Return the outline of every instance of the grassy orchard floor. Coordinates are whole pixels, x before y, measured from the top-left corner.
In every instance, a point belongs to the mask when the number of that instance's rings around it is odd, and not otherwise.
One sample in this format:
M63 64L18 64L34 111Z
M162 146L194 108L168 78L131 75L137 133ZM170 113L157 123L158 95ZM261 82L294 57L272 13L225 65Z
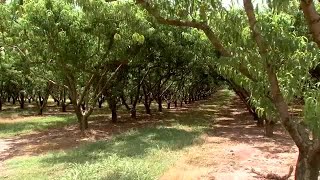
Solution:
M0 138L2 138L14 136L21 135L29 133L36 131L41 131L47 129L51 127L61 127L70 124L75 123L76 121L74 117L70 115L66 115L64 116L55 116L39 117L35 117L23 118L18 121L6 120L0 120Z
M9 155L3 166L4 172L0 177L8 179L112 179L155 179L159 177L183 155L190 146L201 143L200 135L204 133L208 128L211 118L211 112L205 113L201 111L183 108L183 109L169 111L162 114L155 114L154 117L149 117L140 121L143 128L135 128L135 124L130 128L124 128L130 130L115 136L108 140L101 140L93 143L87 142L74 149L56 151L44 153L35 156L23 156L12 158ZM0 127L5 130L1 134L2 137L9 137L12 135L22 135L28 132L39 131L56 126L61 126L60 122L62 121L67 124L74 122L74 118L70 115L65 116L51 116L32 119L30 117L22 121L12 122L4 122ZM93 119L105 117L94 114ZM90 121L90 126L95 129L94 123ZM222 98L228 98L229 94L227 93ZM146 126L150 121L152 127ZM126 123L119 123L119 127ZM24 155L24 152L16 154ZM28 134L23 137L29 138ZM37 133L31 137L37 136Z
M256 167L265 169L276 166L276 172L286 172L288 165L292 165L295 156L294 145L282 131L277 131L274 139L264 138L262 129L257 128L243 108L229 91L219 91L212 100L196 103L186 108L167 110L163 113L150 116L141 115L137 121L130 121L129 114L122 115L120 123L114 124L105 121L110 118L110 114L101 114L103 111L97 111L90 120L90 129L85 137L81 137L76 124L42 130L28 134L6 138L12 147L0 153L0 160L4 161L0 165L0 179L160 179L208 179L230 177L242 177L247 180L254 176L245 168Z

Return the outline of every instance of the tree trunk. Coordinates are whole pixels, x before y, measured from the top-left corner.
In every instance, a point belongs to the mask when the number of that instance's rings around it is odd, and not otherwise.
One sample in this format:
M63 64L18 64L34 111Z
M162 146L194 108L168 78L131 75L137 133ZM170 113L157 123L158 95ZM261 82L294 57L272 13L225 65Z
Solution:
M254 119L257 123L257 126L260 127L264 127L264 119L257 116L255 116Z
M319 155L320 149L317 141L315 146L312 145L314 140L309 140L310 133L303 125L298 123L291 118L289 113L288 106L281 91L275 67L269 61L268 53L268 49L261 34L257 25L257 21L254 13L254 9L251 0L244 0L244 5L245 9L248 19L251 31L258 47L260 55L264 58L266 66L265 67L270 85L270 92L272 101L280 115L281 122L299 149L299 156L296 168L295 180L317 180L319 173L319 166L320 160L318 156L313 156L312 153L315 149ZM313 6L313 1L305 1L301 0L302 6L305 2L307 6L311 2ZM319 15L316 19L312 19L313 23L318 23ZM319 31L315 35L319 37Z
M63 101L61 105L61 108L62 112L66 112L66 107L67 107L65 102Z
M158 111L161 112L162 112L162 99L160 95L159 94L158 101Z
M12 97L12 101L13 99L12 104L15 105L16 103L16 99L13 95Z
M183 107L183 101L180 101L180 107Z
M151 114L151 110L150 107L151 101L148 93L147 90L146 86L145 86L143 83L142 88L144 95L144 106L146 111L147 112L145 113L150 115Z
M296 166L295 175L295 179L298 180L318 180L319 176L320 164L320 156L319 152L318 154L313 156L306 153L304 153L300 151L299 154Z
M133 96L130 96L130 104L133 104Z
M43 115L43 107L40 107L38 111L38 115Z
M44 104L44 100L39 94L39 102L38 109L39 107L38 111L38 115L43 115Z
M144 102L144 106L146 111L147 112L145 113L150 115L151 113L150 104L151 106L151 100L147 97L145 95Z
M320 24L319 20L320 16L317 11L315 5L313 1L310 1L300 0L300 6L303 12L305 18L308 24L309 32L312 34L313 40L316 44L317 42L318 47L320 47L320 35L319 37L320 31Z
M150 116L151 112L150 105L148 104L144 104L146 112L146 114L149 114Z
M0 96L0 111L2 111L2 98Z
M81 106L77 106L75 102L73 106L77 117L77 118L79 125L79 127L82 132L86 130L87 128L88 130L88 115L87 117L84 113L83 115L81 108L82 110Z
M172 107L170 105L172 104L169 102L167 102L167 109L170 109Z
M98 106L101 110L103 102L104 101L99 100L98 102Z
M115 123L117 122L117 112L116 107L112 107L111 109L112 115L112 122Z
M25 102L25 98L24 93L20 93L20 109L24 109Z
M66 102L66 91L67 90L63 89L62 94L61 100L62 100L61 106L62 110L61 108L62 112L66 112L67 105Z
M88 129L88 121L87 117L82 115L82 117L80 121L80 130L83 131L87 129Z
M136 119L137 118L136 115L136 109L137 108L133 107L130 109L131 117L131 118Z
M125 95L122 95L120 96L122 104L125 106L127 110L130 110L131 109L127 103L126 104L126 100L124 96ZM131 104L132 104L132 103L131 102Z
M174 107L177 108L178 107L177 102L178 101L174 101Z
M107 101L109 106L110 111L111 109L112 117L112 122L115 123L117 122L117 102L116 97L112 96L111 97L107 97Z
M273 137L274 130L275 124L275 122L274 121L270 121L266 120L265 131L265 136L268 137Z

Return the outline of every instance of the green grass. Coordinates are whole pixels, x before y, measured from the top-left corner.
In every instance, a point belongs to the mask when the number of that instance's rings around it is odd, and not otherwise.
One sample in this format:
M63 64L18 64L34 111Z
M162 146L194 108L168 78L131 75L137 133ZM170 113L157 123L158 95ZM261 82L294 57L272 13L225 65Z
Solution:
M24 134L29 133L35 131L39 131L47 129L51 127L57 127L62 126L76 122L76 119L72 116L68 115L70 116L48 116L41 118L37 118L29 120L18 122L6 123L0 122L0 138L7 137Z
M192 127L177 124L171 127L146 128L129 132L119 135L108 141L101 141L85 145L75 149L64 152L52 152L41 156L17 158L7 161L6 164L8 171L0 178L15 179L98 179L111 179L109 180L120 179L156 179L181 156L186 148L200 141L198 137L204 132L205 128L198 126Z
M33 108L19 109L21 108L16 108L14 109L8 109L0 111L0 117L3 118L12 118L26 116L30 116L36 113L36 112Z

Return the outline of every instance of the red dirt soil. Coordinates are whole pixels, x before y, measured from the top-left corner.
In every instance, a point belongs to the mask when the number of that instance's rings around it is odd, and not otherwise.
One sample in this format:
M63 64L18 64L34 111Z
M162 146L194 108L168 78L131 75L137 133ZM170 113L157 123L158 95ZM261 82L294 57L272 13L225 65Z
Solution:
M263 128L259 128L255 125L252 117L247 112L243 103L235 96L227 105L222 106L217 103L215 107L219 108L217 112L215 120L212 124L212 130L202 136L204 143L199 146L191 148L185 156L173 167L161 177L161 180L194 180L198 179L205 180L213 179L222 180L249 180L264 179L251 172L252 168L263 174L274 173L282 176L288 174L290 166L295 166L298 151L294 143L279 125L276 129L274 138L265 138ZM209 109L204 105L200 105L200 109ZM293 174L290 178L293 179ZM215 106L211 104L210 107Z

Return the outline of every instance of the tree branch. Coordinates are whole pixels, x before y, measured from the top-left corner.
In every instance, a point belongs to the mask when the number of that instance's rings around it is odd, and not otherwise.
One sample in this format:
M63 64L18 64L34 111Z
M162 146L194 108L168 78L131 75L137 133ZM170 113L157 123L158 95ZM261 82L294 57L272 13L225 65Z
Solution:
M162 24L181 27L190 27L195 28L204 32L214 48L224 57L232 57L232 55L229 51L225 49L222 43L217 36L212 30L206 23L198 22L194 20L190 21L185 21L177 19L168 19L161 16L160 15L158 11L154 8L153 8L151 4L145 0L136 0L136 4L139 4L161 24ZM258 81L250 73L249 71L245 66L241 65L238 69L244 76L253 81Z
M316 10L313 0L301 0L300 2L300 6L303 12L305 18L307 22L308 26L313 38L313 40L318 46L320 49L320 16Z
M192 27L201 30L205 33L212 44L221 54L222 56L229 57L231 56L230 52L227 51L222 44L218 38L212 30L206 23L196 22L195 20L189 21L184 21L177 19L168 19L161 17L159 13L156 9L152 7L150 3L145 0L136 0L136 3L139 4L147 10L149 14L151 14L160 24L164 24L169 25L181 27Z
M258 47L260 55L264 59L266 64L265 68L267 73L270 85L270 90L272 98L272 101L276 107L280 115L282 123L296 144L300 149L306 149L306 144L305 140L309 140L302 137L308 136L307 132L302 130L297 123L290 119L288 108L288 104L286 103L280 88L278 78L273 65L269 63L267 57L269 52L266 44L260 32L256 26L257 21L255 16L254 11L253 5L251 0L243 0L243 2L249 25L254 39Z

